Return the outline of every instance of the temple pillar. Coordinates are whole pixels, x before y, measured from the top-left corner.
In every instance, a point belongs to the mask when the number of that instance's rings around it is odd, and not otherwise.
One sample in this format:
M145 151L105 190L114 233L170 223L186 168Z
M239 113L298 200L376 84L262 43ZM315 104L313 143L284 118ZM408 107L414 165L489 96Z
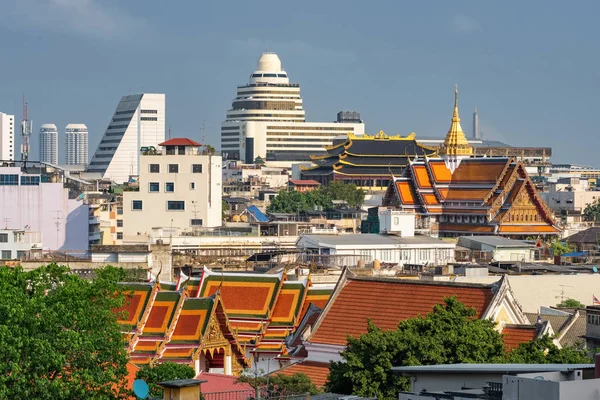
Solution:
M201 365L200 358L202 357L198 357L194 362L195 375L198 376L202 370L201 369Z
M225 355L224 358L224 374L227 375L232 375L232 356L230 355Z

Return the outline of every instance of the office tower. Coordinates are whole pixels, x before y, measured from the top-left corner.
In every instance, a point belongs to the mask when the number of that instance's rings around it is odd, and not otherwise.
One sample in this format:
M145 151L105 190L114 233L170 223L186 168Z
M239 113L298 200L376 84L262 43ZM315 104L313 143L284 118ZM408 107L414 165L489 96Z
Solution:
M40 128L40 152L39 161L47 163L54 165L58 165L58 132L57 128L55 124L42 124Z
M86 125L82 124L68 124L66 127L65 147L66 151L66 165L76 165L87 166L88 162L88 130Z
M473 138L476 139L481 139L480 133L479 130L479 121L477 107L474 108L473 117Z
M92 158L87 171L98 173L104 178L120 183L128 181L129 177L133 175L139 175L139 166L140 148L145 147L156 147L165 140L165 94L137 94L122 97L108 126Z
M7 161L14 161L14 115L6 114L0 112L0 160Z
M309 161L311 155L325 154L324 146L332 145L334 137L351 133L358 135L364 134L364 125L361 121L349 123L343 122L306 122L299 85L290 82L287 72L283 70L279 57L273 53L263 53L259 59L257 69L250 76L248 84L238 87L236 97L232 103L232 108L227 111L226 118L221 127L221 149L224 158L244 161L251 164L258 156L265 160L269 165L289 167L294 161Z

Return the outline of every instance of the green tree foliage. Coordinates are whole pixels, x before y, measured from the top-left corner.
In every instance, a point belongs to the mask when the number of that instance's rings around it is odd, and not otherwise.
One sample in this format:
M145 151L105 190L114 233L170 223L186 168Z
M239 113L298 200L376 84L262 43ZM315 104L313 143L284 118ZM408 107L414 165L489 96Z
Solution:
M600 221L600 199L598 199L592 203L588 204L584 210L584 217L587 221L591 221L596 222Z
M362 189L358 189L355 184L348 184L341 182L333 182L328 186L323 186L311 191L303 192L283 190L279 192L277 196L272 199L270 204L267 209L268 212L274 212L295 213L312 210L317 206L325 210L332 208L332 200L345 200L350 207L360 207L364 201L365 193Z
M445 300L445 305L436 305L431 313L426 316L409 319L401 322L395 331L384 331L369 322L367 333L357 338L348 337L348 347L340 354L345 362L333 362L330 367L330 373L326 390L337 393L352 394L365 397L396 398L399 391L408 389L408 380L391 372L391 366L426 365L460 363L502 362L504 355L504 344L501 336L494 328L494 322L477 319L475 309L467 307L452 297Z
M33 271L25 271L21 268L0 267L0 372L0 399L121 399L128 398L126 387L127 364L128 358L116 316L112 310L124 304L125 296L117 283L124 277L123 270L107 267L98 271L93 281L84 280L69 272L67 267L52 264Z
M244 375L239 377L237 381L247 383L255 389L260 398L277 397L303 394L310 393L311 395L318 394L319 390L306 374L297 373L290 376L279 374L270 376Z
M551 251L554 256L557 256L571 252L574 250L574 247L568 243L559 240L555 240L557 241L552 242L550 246Z
M557 303L557 307L562 308L585 308L585 305L580 302L579 301L574 299L569 298L562 301L558 304Z
M526 343L521 343L517 348L512 350L508 355L508 362L515 363L538 363L536 364L553 363L560 364L569 363L580 364L593 363L593 361L586 353L584 349L568 348L559 348L555 345L550 337L546 336Z
M195 377L195 371L191 366L169 362L152 365L145 365L140 368L136 374L136 379L142 379L147 383L150 389L149 396L163 399L163 388L157 383L172 380L187 379L191 379Z
M225 220L227 216L227 211L231 210L230 209L229 204L224 200L222 200L222 220Z

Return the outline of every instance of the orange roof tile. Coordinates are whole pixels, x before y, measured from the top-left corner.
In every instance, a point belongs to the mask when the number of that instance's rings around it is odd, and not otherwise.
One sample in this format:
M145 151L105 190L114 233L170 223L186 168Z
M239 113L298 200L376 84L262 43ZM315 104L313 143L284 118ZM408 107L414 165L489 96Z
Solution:
M371 319L375 324L383 329L395 329L399 322L419 315L424 316L431 312L435 304L443 304L444 298L456 295L460 301L470 307L474 307L478 317L484 313L493 298L492 286L416 281L396 279L382 279L348 277L343 286L332 299L328 309L321 316L313 334L309 341L313 343L340 345L346 345L346 335L358 336L367 331L367 320Z
M522 233L526 234L547 233L557 233L560 231L553 226L549 225L502 225L498 228L500 233Z
M485 233L489 233L494 232L494 226L463 224L456 224L442 223L438 225L440 231L456 232L462 232Z
M500 177L510 159L500 159L496 161L490 161L490 159L467 159L462 161L452 175L451 181L454 183L462 182L469 183L496 183Z
M426 205L438 205L439 203L435 195L436 194L428 193L423 193L425 194L421 194Z
M302 361L304 362L297 363L273 372L271 375L275 375L282 374L287 376L291 376L297 373L302 373L308 376L311 380L318 388L322 388L326 383L329 373L329 363L310 361Z
M508 325L503 328L502 333L504 342L507 350L512 350L518 347L520 343L525 343L534 340L537 336L537 327L534 325Z
M428 164L432 172L433 177L436 183L448 183L452 180L452 175L450 171L446 166L444 160L436 160L434 161L430 161Z
M306 297L300 314L299 320L303 319L309 306L311 303L315 306L323 310L332 294L333 289L323 289L313 286L308 289Z
M415 165L414 167L413 165L413 170L416 177L417 183L420 188L432 188L432 184L429 178L429 176L425 165Z
M402 204L409 205L414 205L415 203L415 199L412 190L408 181L398 181L396 183L398 191L400 194Z
M464 201L480 201L482 202L486 195L490 192L490 188L478 189L470 189L456 188L450 187L447 194L446 199L448 201L455 201L459 200Z

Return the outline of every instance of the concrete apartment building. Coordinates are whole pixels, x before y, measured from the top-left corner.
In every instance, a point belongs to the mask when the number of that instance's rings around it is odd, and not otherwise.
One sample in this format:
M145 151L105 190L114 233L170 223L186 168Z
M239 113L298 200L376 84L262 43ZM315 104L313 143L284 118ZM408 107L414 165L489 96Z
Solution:
M87 167L88 163L88 130L86 124L68 124L65 129L65 135L66 165L78 165Z
M7 114L0 112L0 160L9 161L14 160L14 115Z
M547 192L541 193L542 197L554 212L564 226L583 222L583 213L587 205L594 202L600 198L600 191L590 190L589 179L573 176L568 177L560 177L554 182L549 182L549 187Z
M39 138L40 142L39 153L39 157L40 162L42 162L54 165L58 165L58 132L57 128L55 124L42 124L40 128Z
M183 231L193 232L197 228L221 226L222 216L222 184L221 157L200 150L200 144L189 139L175 138L159 144L163 148L157 151L153 149L144 149L140 159L139 191L124 191L123 196L123 233L125 242L145 241L153 228L161 227L168 228L178 228Z

